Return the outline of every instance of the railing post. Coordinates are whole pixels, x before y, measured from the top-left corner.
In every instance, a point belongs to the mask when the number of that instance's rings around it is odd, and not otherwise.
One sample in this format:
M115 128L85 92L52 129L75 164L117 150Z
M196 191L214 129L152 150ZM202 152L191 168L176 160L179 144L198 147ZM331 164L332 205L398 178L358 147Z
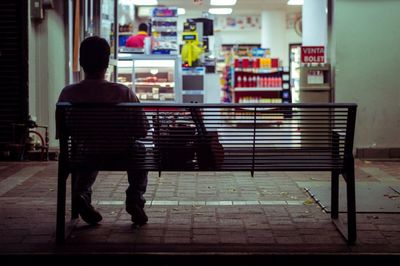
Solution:
M331 217L332 219L336 219L338 218L339 210L339 171L337 170L332 170L331 173ZM332 131L332 164L334 168L336 164L337 159L338 161L340 160L339 155L339 135L336 131Z
M254 177L255 165L255 151L256 139L257 117L256 112L257 114L257 107L254 107L253 124L254 122L253 131L253 139L252 156L252 165L251 176Z
M160 124L159 111L159 107L157 107L156 112L156 118L157 126L156 124L157 129L155 129L156 131L156 136L158 144L158 148L157 151L158 155L156 157L158 168L158 176L161 177L161 145L160 140L161 142L160 133ZM153 140L154 142L154 139Z

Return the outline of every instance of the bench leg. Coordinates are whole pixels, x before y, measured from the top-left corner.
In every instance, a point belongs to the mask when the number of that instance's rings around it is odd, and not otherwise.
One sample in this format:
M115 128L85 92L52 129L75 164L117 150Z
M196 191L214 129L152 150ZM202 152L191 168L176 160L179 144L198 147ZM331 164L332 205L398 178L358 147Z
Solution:
M353 244L356 240L356 209L355 188L355 180L354 169L354 165L353 163L353 167L349 167L352 169L348 169L347 178L347 183L346 181L347 187L347 209L348 229L348 242Z
M76 191L76 187L77 177L76 172L73 172L71 175L71 219L77 219L79 216L77 209L77 204L76 200L77 198Z
M332 171L331 174L331 217L332 219L336 219L338 218L339 210L339 175L338 171Z
M338 214L338 209L337 211L338 206L333 207L335 200L332 201L332 210L331 217L333 221L337 228L347 241L347 243L351 245L355 243L357 237L356 228L356 210L355 187L354 162L353 160L353 164L347 167L343 176L346 181L347 211L347 226L342 222ZM332 194L336 193L335 192L332 186ZM336 183L333 180L332 183Z
M58 175L57 208L56 232L56 243L59 244L63 244L65 240L65 223L66 189L66 184L69 173L61 168L60 166L59 168Z

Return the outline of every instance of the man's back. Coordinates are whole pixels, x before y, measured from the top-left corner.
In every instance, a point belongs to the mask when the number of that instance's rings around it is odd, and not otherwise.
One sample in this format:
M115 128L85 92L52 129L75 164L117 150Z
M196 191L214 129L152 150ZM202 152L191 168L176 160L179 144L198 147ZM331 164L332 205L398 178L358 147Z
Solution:
M137 96L133 93L131 89L121 84L109 82L104 80L96 79L86 79L78 83L67 86L63 89L61 93L59 98L59 102L66 101L76 103L86 102L91 103L101 103L103 102L108 103L131 102L139 102Z
M98 79L86 79L78 83L66 86L62 91L59 98L58 102L85 103L111 103L134 102L140 102L136 95L127 87L121 84L106 81ZM149 128L148 122L142 110L137 110L140 111L140 115L135 116L136 131L134 133L135 136L139 138L145 137Z

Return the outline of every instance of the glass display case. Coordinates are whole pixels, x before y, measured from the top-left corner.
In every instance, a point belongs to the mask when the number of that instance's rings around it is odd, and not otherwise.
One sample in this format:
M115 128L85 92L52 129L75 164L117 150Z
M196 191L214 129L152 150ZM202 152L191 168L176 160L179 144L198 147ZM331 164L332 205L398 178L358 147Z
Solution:
M182 79L180 67L181 63L180 56L166 55L134 55L129 59L119 60L118 65L118 82L123 84L133 89L141 102L182 102Z

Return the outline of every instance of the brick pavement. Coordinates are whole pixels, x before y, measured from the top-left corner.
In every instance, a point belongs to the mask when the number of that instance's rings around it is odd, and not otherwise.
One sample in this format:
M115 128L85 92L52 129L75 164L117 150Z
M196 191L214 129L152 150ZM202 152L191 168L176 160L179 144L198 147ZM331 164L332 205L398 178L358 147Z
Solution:
M138 229L131 225L130 218L124 209L125 189L127 185L126 173L120 172L101 172L94 186L94 204L102 214L104 218L100 225L91 228L80 221L67 240L66 245L60 248L54 245L56 199L57 162L0 162L0 254L41 253L57 254L70 253L181 253L200 254L204 253L269 254L389 254L400 254L400 213L357 213L358 240L355 246L348 246L331 222L329 215L320 208L296 182L328 181L330 177L330 173L278 172L257 172L253 179L248 172L203 172L199 173L187 172L174 172L164 173L159 178L157 173L150 173L146 207L150 223ZM356 182L374 182L400 185L400 162L366 161L356 160ZM400 200L399 196L392 200Z

